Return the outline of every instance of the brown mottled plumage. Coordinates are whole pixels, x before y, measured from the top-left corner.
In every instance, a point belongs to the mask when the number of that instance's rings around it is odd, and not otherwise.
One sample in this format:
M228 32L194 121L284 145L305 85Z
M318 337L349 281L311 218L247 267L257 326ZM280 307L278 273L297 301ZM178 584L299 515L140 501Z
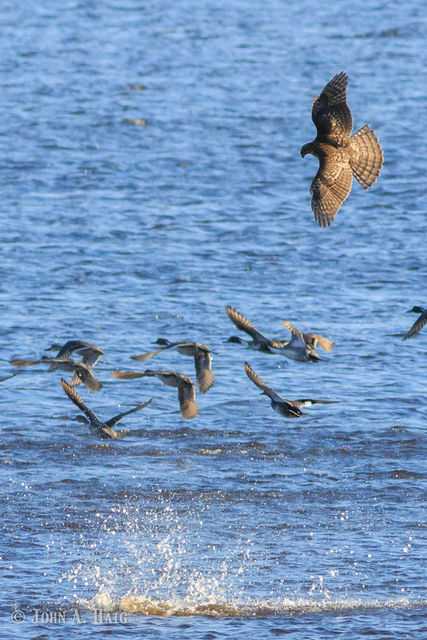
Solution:
M346 100L348 76L342 71L334 77L324 88L319 96L315 98L312 108L312 118L317 130L317 135L314 141L306 144L301 148L301 157L311 154L319 159L319 169L311 185L312 202L311 203L315 218L322 227L331 225L337 212L351 192L353 175L364 189L368 189L376 180L383 165L383 152L374 132L367 124L352 136L353 118Z

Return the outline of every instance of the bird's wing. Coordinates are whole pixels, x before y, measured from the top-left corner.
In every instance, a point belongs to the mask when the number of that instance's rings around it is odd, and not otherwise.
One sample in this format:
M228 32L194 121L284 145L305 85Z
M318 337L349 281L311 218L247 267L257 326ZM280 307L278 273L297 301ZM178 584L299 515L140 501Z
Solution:
M321 227L330 226L342 204L351 192L353 174L350 166L348 163L337 161L335 157L326 157L319 159L319 169L315 177L312 182L310 190L312 197L311 205L316 220Z
M290 417L299 417L303 415L307 415L305 413L301 411L300 406L304 406L305 405L300 405L299 401L291 401L283 399L282 398L282 403L284 403L290 415Z
M50 363L48 371L50 372L55 370L59 368L59 369L63 371L72 372L76 370L75 367L76 362L68 357L51 357L43 356L40 360L40 362L45 363Z
M182 343L179 342L174 342L176 343L168 343L167 345L163 346L159 349L153 351L138 355L134 356L131 356L132 359L136 361L144 361L151 358L155 356L161 352L168 349L173 348L178 345Z
M143 375L150 377L158 377L165 385L170 386L177 388L182 384L188 383L192 384L191 380L187 377L174 371L170 370L154 370L146 369Z
M289 347L303 351L304 351L307 358L312 361L320 361L321 359L315 351L315 347L307 343L302 333L288 322L287 321L283 321L284 326L289 329L292 333L292 337L288 344Z
M78 373L76 373L78 372L74 373L69 383L71 387L74 387L80 385L82 382L82 380ZM53 366L52 364L51 366Z
M427 322L427 311L424 311L415 322L406 334L404 335L403 339L407 339L413 336L421 330Z
M82 362L90 367L94 366L98 362L99 358L105 353L99 347L83 341L77 340L70 340L61 347L55 357L61 359L70 358L72 353L76 353L82 356ZM53 344L51 348L55 346Z
M303 337L305 342L311 347L315 349L317 344L325 350L325 351L330 352L332 349L335 343L328 339L317 334L311 333L303 333Z
M61 359L67 358L71 358L71 354L75 352L83 356L85 352L88 348L92 348L97 349L97 348L90 344L83 341L77 340L68 340L64 345L60 346L58 352L55 357ZM52 349L58 345L53 345L49 348Z
M131 356L131 360L132 359L136 361L143 361L151 358L155 356L162 351L168 348L169 347L164 347L162 348L157 350L134 356Z
M288 321L283 321L283 325L293 334L301 335L302 336L301 332L296 328Z
M140 403L135 407L127 411L121 413L104 422L108 427L112 428L122 420L126 416L135 412L139 411L148 405L152 401L152 397L149 400L143 403Z
M266 344L270 343L269 339L259 332L251 322L247 318L237 311L231 307L227 305L226 310L228 316L238 329L245 332L249 335L255 340L261 343Z
M70 399L88 418L91 423L95 423L100 422L96 415L83 401L79 395L65 380L61 379L61 384L63 389L66 394Z
M89 367L85 365L81 362L74 362L75 370L75 375L77 375L89 391L99 391L102 387L102 383L94 377Z
M178 397L180 406L181 414L184 419L191 419L197 416L199 410L197 403L195 399L195 389L192 383L183 383L179 385L178 390Z
M290 341L289 340L285 340L271 339L271 343L270 345L271 347L276 349L280 349L288 345Z
M82 362L88 366L88 367L92 367L96 365L100 358L103 352L99 350L99 351L91 348L87 348L79 351L79 352L83 357Z
M283 321L283 325L292 333L292 337L288 344L293 347L298 347L306 349L307 346L302 333L289 322L287 321Z
M82 342L74 340L69 340L64 345L60 346L55 358L70 358L72 352L82 346ZM52 345L51 349L55 348L57 345Z
M347 104L346 93L348 82L348 77L343 71L335 76L324 88L319 96L315 98L312 107L312 118L317 130L317 136L319 141L326 142L335 146L347 146L349 137L353 128L353 121L350 109Z
M134 379L144 377L145 373L143 372L121 371L123 372L119 371L116 370L111 372L114 377L118 379Z
M204 353L195 356L194 359L196 374L197 382L200 392L205 393L213 386L215 379L214 375L211 369L211 357L209 352L202 352Z
M38 364L43 361L39 360L31 360L19 359L15 359L10 361L11 366L22 367L30 366Z
M258 387L271 399L280 402L286 401L282 397L269 387L266 384L253 370L247 362L245 362L245 371L250 380Z

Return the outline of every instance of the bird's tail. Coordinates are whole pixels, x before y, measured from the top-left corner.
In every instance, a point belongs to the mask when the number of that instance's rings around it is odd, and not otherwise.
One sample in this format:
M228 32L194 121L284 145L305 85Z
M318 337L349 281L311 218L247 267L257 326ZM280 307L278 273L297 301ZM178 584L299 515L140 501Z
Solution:
M353 153L353 157L350 164L354 176L364 189L368 189L376 180L383 165L383 152L375 133L367 124L351 137L351 145Z

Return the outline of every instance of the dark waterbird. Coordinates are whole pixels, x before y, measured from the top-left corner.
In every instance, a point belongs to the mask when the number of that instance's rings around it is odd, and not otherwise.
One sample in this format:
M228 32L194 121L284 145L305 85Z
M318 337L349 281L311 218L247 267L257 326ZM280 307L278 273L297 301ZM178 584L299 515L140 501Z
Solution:
M246 341L236 336L232 336L228 341L243 344L254 350L260 351L264 353L273 354L272 347L281 348L287 343L276 340L272 340L266 337L260 332L255 327L245 316L230 306L226 306L225 308L229 318L238 329L249 335L253 339L250 341Z
M266 395L270 398L272 408L279 414L285 417L292 418L299 417L306 414L301 411L301 407L309 407L318 404L331 404L335 401L331 401L308 399L300 399L292 401L285 399L268 386L253 370L247 362L245 362L245 371L250 380Z
M79 395L70 384L61 379L61 384L64 391L73 403L85 414L86 418L82 416L77 417L82 421L89 425L90 430L96 435L102 439L120 439L125 435L117 432L112 428L117 424L126 416L141 410L151 402L151 399L115 416L104 422L99 419L96 415L83 401Z
M420 314L418 318L409 330L403 337L403 339L407 339L417 334L424 326L427 322L427 309L419 306L413 306L407 313L415 313Z
M272 345L272 351L293 360L301 362L317 362L322 360L315 350L316 345L321 341L325 350L331 350L334 343L331 341L316 334L303 334L290 323L284 320L283 325L291 332L292 336L290 340L283 342L280 346Z

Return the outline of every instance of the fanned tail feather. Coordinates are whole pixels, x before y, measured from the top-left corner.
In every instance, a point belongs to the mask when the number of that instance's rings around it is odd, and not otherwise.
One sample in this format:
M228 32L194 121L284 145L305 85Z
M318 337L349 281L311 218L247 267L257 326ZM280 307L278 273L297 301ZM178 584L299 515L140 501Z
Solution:
M365 190L375 183L383 166L383 152L375 133L367 124L351 137L351 143L355 156L351 162L351 166L354 176Z

